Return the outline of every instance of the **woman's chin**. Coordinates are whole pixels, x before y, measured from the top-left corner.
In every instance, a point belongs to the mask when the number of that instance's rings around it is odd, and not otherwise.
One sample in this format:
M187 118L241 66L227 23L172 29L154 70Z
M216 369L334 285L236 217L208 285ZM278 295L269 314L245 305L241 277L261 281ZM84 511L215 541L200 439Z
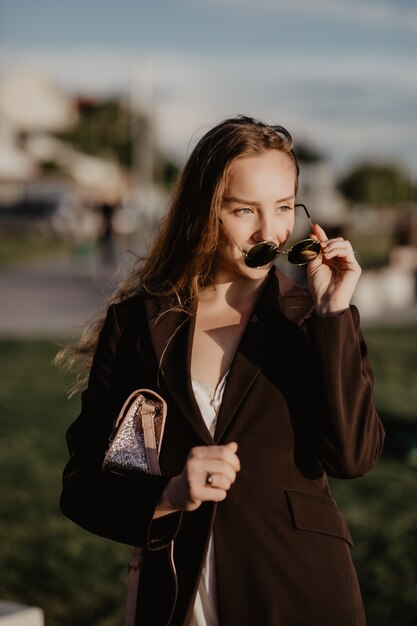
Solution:
M214 268L214 280L221 282L231 282L236 280L239 281L243 279L252 280L259 280L267 276L274 263L273 261L264 266L252 268L246 265L243 258L232 259L223 259L219 258L215 261Z
M270 270L274 263L268 263L270 264L261 267L257 267L253 268L247 266L242 262L236 269L235 275L236 279L240 279L245 278L251 280L258 280L263 278L267 276Z

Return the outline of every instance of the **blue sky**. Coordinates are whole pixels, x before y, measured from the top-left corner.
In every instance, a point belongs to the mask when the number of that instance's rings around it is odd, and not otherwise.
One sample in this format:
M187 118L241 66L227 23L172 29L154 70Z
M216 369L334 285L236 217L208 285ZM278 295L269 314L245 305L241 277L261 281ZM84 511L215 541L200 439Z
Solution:
M170 49L196 51L235 51L256 50L292 52L287 47L326 51L351 52L354 47L366 52L375 51L390 52L396 56L416 52L417 10L414 0L230 0L121 0L109 2L108 0L69 1L57 0L39 0L31 5L25 0L0 0L0 38L3 43L20 46L39 45L58 47L72 47L96 45L154 49Z
M170 0L122 0L111 2L107 0L38 0L34 4L21 0L0 0L0 79L13 68L29 66L44 71L67 89L100 93L119 91L141 93L146 89L158 126L158 139L162 147L183 157L190 142L222 117L242 112L286 125L297 138L311 142L330 157L339 168L364 158L400 160L417 175L417 3L413 0Z

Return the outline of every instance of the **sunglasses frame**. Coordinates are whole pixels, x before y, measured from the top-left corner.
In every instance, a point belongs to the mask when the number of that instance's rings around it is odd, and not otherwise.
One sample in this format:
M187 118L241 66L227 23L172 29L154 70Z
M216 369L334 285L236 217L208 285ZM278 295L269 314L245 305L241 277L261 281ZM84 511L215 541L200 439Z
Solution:
M295 243L287 250L279 250L279 246L272 242L263 241L255 245L247 252L243 252L245 263L248 267L255 268L259 268L271 262L280 254L287 255L287 259L291 264L299 266L306 265L317 257L321 250L320 242L316 240L308 238L299 241ZM300 262L291 259L295 248L301 246L303 251L310 252L315 255L311 258ZM313 228L313 224L309 213L306 206L302 203L297 203L294 209L302 207L310 223L311 228ZM257 262L256 255L262 255L263 252L267 260L261 263ZM254 256L255 260L251 260Z

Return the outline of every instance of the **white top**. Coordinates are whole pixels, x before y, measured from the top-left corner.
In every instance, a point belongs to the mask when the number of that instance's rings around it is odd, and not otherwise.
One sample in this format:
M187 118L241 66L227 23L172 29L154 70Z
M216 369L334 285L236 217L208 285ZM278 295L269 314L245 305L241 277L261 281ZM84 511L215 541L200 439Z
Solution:
M194 606L194 612L191 626L218 626L216 578L215 575L215 559L213 539L213 533L211 533L206 560L204 565ZM222 400L227 378L229 372L226 373L217 386L215 390L192 377L192 386L194 394L202 416L211 435L214 436L217 420L219 410Z

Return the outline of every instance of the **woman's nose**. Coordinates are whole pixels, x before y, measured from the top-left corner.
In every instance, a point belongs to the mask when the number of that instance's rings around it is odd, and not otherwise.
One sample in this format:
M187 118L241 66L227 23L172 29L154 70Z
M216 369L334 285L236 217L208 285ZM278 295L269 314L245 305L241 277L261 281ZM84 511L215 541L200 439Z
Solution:
M252 235L253 240L257 242L266 241L272 241L278 235L274 231L272 221L266 217L260 218L257 227L256 231Z

